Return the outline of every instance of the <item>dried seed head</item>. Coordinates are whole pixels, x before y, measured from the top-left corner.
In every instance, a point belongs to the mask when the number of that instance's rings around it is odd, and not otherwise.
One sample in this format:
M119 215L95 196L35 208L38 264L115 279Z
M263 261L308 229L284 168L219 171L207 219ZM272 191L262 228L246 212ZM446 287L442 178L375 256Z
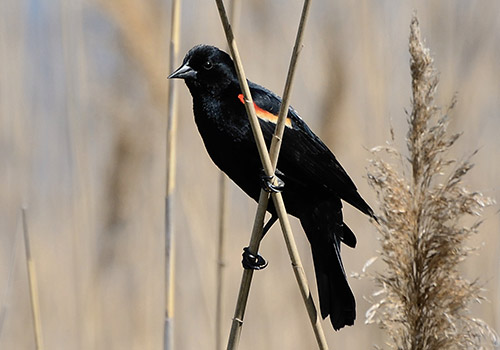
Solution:
M493 202L478 192L471 192L464 187L463 178L473 166L469 159L458 163L447 158L448 151L460 136L447 133L448 118L435 104L434 100L438 79L429 50L423 46L417 18L413 17L411 24L409 44L412 81L412 109L408 119L409 129L407 136L408 157L391 147L379 147L372 150L374 158L368 171L368 181L377 194L380 207L380 225L381 257L386 265L384 272L373 277L381 288L366 316L368 323L376 323L387 331L392 341L389 345L395 349L477 349L491 347L496 340L495 332L482 321L469 317L469 306L474 301L480 300L478 281L469 281L462 277L458 270L458 264L465 259L470 250L465 244L467 239L477 232L480 221L469 227L463 225L463 218L472 215L479 216L484 208ZM394 166L380 157L382 152L399 161L400 166ZM404 170L404 166L412 170L407 174Z

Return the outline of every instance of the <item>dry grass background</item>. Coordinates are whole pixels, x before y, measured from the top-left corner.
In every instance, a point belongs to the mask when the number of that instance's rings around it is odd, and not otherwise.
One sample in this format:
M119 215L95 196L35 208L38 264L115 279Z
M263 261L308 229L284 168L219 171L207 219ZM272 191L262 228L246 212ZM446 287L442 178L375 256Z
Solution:
M46 349L159 349L162 343L163 307L163 233L166 66L170 2L105 0L97 1L5 1L0 1L0 279L0 305L8 307L0 333L0 349L32 349L34 344L26 273L21 243L20 206L27 205L32 253L37 268L44 338ZM498 157L500 117L500 3L496 1L343 1L313 3L291 104L334 151L369 202L375 207L375 195L366 182L367 149L389 140L389 125L394 126L397 147L405 148L406 118L403 110L411 105L408 44L409 26L413 10L417 9L423 34L441 73L437 105L446 105L457 91L459 100L450 123L451 132L465 132L451 152L459 157L480 148L466 183L489 196L499 199L500 162ZM189 92L181 85L178 148L177 204L175 211L177 229L176 346L182 350L214 348L217 189L218 173L207 155L193 123ZM252 287L240 349L312 349L315 343L280 234L275 227L260 248L270 263L268 270L258 273ZM244 1L237 35L247 77L276 91L281 92L302 3L282 1ZM500 330L500 219L495 206L486 211L484 223L470 245L482 246L463 266L465 276L479 277L489 301L474 307L473 314ZM224 321L228 330L241 274L240 249L247 244L256 205L231 184L229 191L229 207ZM182 5L181 53L200 42L226 46L214 3L207 1L185 1ZM385 342L383 333L373 325L364 325L364 314L370 305L362 299L377 290L370 280L350 280L359 304L357 325L336 333L324 324L331 349L365 349ZM356 250L343 249L346 271L358 273L377 249L376 231L362 215L346 207L346 219L360 241ZM308 244L295 219L295 233L309 280L314 280ZM16 253L10 286L8 280L13 248Z

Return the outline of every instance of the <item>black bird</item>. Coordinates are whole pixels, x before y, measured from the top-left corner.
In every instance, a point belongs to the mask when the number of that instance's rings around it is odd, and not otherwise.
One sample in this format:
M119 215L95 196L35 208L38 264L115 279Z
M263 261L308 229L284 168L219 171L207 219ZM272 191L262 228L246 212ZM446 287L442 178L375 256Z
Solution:
M285 186L264 186L270 191L278 191L283 187L282 194L288 213L299 219L311 245L320 302L322 318L329 316L334 329L338 330L346 325L353 325L355 318L355 299L347 281L340 254L340 242L354 248L356 244L356 237L343 220L341 199L345 201L369 216L376 219L372 210L359 194L353 182L329 149L310 129L291 106L287 115L285 131L276 174ZM180 67L168 77L184 79L192 96L195 121L209 155L217 166L231 178L247 195L258 201L263 179L262 166L244 105L244 101L233 62L229 55L215 47L206 45L197 45L187 53ZM275 128L282 99L266 88L248 81L257 114L268 148ZM268 209L272 216L265 228L266 232L276 219L276 213L271 200Z

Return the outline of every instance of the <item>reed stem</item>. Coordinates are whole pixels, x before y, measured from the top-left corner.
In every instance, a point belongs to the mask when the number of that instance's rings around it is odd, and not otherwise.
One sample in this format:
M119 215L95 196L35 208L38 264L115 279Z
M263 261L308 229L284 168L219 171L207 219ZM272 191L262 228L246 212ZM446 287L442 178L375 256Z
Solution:
M244 97L246 109L258 149L265 173L269 176L274 175L285 126L285 122L288 111L288 104L295 68L302 44L303 33L309 9L310 1L305 0L295 44L291 60L277 124L271 143L271 158L268 153L260 126L255 113L253 102L232 30L222 0L216 0L217 5L228 43L234 62ZM281 193L274 193L272 196L279 219L296 278L320 349L328 349L318 314L314 305L293 236ZM245 269L242 278L238 298L227 349L231 350L236 348L239 342L247 300L254 270ZM262 190L260 196L249 247L250 252L254 253L258 252L259 245L262 234L263 223L269 198L269 194Z
M217 254L218 262L217 260L216 287L216 299L215 336L215 349L218 350L222 349L222 317L224 302L223 304L224 295L223 291L224 279L225 257L225 249L224 249L226 230L227 204L227 176L220 170L219 179L219 230ZM230 0L229 17L233 27L237 27L238 12L239 4L239 0Z
M21 212L25 250L27 267L29 286L29 290L32 314L34 323L34 329L35 345L37 350L43 350L43 344L41 320L38 287L35 267L34 262L32 258L29 237L29 233L27 223L26 213L26 209L22 208Z
M164 337L163 342L164 346L164 350L173 350L173 345L174 291L174 270L175 259L174 240L173 207L175 183L176 147L177 115L177 108L176 89L173 81L169 80L167 100L168 112L167 111L166 152L166 187L165 210L165 304ZM171 35L170 40L169 71L175 70L175 63L178 56L179 46L180 14L180 0L172 0Z

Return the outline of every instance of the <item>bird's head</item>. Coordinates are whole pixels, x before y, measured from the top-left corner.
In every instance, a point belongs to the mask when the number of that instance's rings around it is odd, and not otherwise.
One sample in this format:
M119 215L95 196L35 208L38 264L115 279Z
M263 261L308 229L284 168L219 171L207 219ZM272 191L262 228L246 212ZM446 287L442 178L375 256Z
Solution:
M170 79L176 78L184 80L191 92L197 91L212 94L216 94L222 91L231 84L237 83L236 73L233 61L227 53L213 46L205 45L199 45L192 48L186 55L181 66L167 77Z

